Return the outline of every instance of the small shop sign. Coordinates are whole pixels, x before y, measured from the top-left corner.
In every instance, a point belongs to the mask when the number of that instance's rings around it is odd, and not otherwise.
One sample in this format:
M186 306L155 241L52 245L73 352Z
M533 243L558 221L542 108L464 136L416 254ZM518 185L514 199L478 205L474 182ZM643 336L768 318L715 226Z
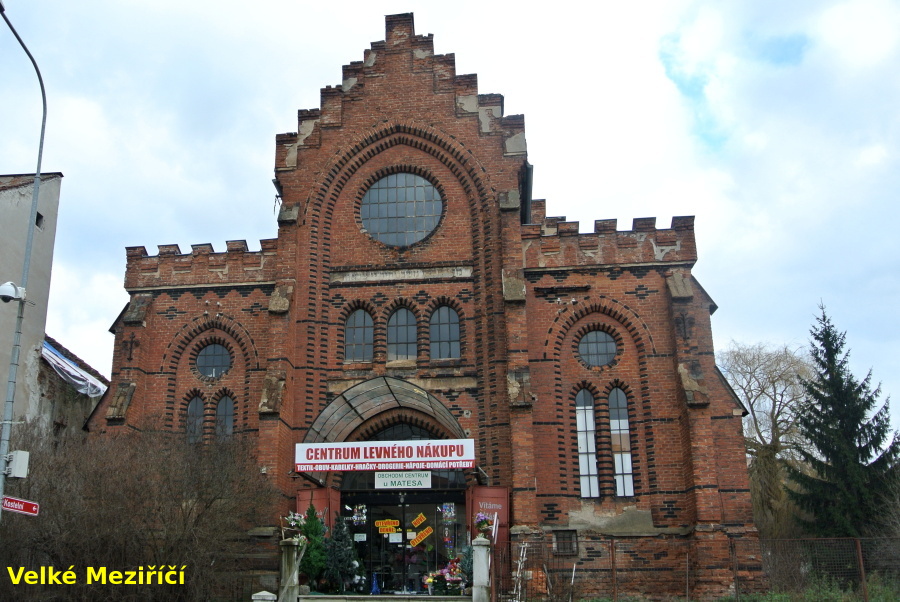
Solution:
M375 489L431 489L431 471L418 472L408 471L398 471L393 472L375 472Z

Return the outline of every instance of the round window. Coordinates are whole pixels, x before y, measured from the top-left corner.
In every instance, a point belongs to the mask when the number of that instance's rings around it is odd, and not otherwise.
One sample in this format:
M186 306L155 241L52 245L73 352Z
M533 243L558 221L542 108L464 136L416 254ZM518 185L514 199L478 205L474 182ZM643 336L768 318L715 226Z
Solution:
M440 220L443 209L443 201L439 193L431 183L420 176L408 173L390 174L379 180L365 193L361 204L360 215L363 226L369 235L386 245L400 247L411 245L422 240L434 231Z
M582 337L578 346L578 352L582 360L591 367L598 367L608 365L614 360L617 350L616 344L612 336L603 331L596 330L589 332Z
M227 349L222 345L218 344L211 344L204 347L199 353L196 360L196 367L201 375L211 378L218 378L227 372L231 366L231 356Z

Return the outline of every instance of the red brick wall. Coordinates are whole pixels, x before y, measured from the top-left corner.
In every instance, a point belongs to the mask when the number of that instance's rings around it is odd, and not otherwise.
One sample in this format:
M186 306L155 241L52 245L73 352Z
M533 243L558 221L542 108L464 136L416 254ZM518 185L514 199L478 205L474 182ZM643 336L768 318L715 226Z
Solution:
M242 242L230 242L224 254L200 244L184 255L175 246L161 246L159 256L148 256L143 247L129 248L126 284L137 308L139 298L151 298L143 312L127 313L117 322L113 382L135 382L135 395L123 419L106 420L109 394L90 422L94 430L113 430L159 418L164 429L183 430L186 401L196 393L211 402L226 389L238 402L236 430L258 438L258 461L285 495L283 512L293 507L290 498L311 483L291 477L294 444L303 441L319 413L343 390L370 377L389 376L410 380L443 402L466 433L476 440L477 462L494 484L512 488L511 528L518 537L571 528L602 535L685 536L701 531L714 538L753 532L738 408L716 372L709 316L714 304L689 273L697 258L692 218L675 218L670 229L657 229L653 219L636 219L630 232L617 231L614 219L595 222L594 233L580 234L578 223L547 217L543 200L532 203L532 224L520 224L519 204L528 192L519 184L525 163L523 117L503 117L501 95L478 95L476 76L456 76L453 55L435 56L431 37L414 35L411 15L388 16L385 42L374 42L361 61L344 67L342 87L322 89L321 108L298 112L298 132L276 136L276 176L283 192L278 237L251 253ZM444 214L435 233L405 249L383 245L361 230L359 208L364 191L384 174L398 171L415 172L436 184L444 200ZM581 498L573 398L581 386L595 392L601 498ZM627 393L634 475L634 497L616 498L609 440L608 392L615 385ZM457 361L430 361L428 318L441 303L458 310L462 329L462 357ZM386 360L386 323L391 312L402 305L417 318L418 356L414 362L390 365ZM343 363L343 331L346 318L356 308L365 308L374 319L374 361L347 365ZM235 368L216 381L197 378L191 358L207 339L232 349ZM577 340L593 327L612 334L619 350L612 365L591 368L578 359ZM409 409L381 415L349 437L360 438L397 420L428 420ZM283 392L276 406L260 408L264 383L284 373ZM400 278L382 274L391 270L442 270L467 269L438 277ZM124 344L133 332L139 343L129 354ZM325 475L330 484L339 484L338 475Z

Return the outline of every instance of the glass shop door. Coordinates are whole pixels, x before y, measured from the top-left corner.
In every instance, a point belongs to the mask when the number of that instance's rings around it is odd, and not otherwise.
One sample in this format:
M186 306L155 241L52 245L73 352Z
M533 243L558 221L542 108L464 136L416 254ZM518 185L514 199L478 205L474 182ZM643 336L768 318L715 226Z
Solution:
M467 545L464 491L393 491L389 493L343 493L342 507L356 545L357 553L366 571L366 586L362 593L424 593L428 591L426 581L429 575L446 567Z

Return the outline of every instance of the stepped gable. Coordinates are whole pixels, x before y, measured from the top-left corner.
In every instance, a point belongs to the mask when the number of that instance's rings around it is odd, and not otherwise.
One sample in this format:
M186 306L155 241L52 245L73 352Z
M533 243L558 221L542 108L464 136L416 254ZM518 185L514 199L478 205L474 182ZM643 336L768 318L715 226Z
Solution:
M320 92L320 108L298 110L298 128L296 132L277 135L276 171L289 171L298 167L302 150L321 147L328 130L345 127L348 115L362 101L377 97L386 99L374 112L382 118L368 123L376 132L389 122L411 124L417 117L404 112L411 98L421 102L427 94L443 101L446 109L460 118L468 118L477 122L477 130L483 136L498 136L502 138L505 156L526 155L524 117L520 115L503 116L503 96L499 94L479 94L476 74L456 75L455 54L435 55L432 35L415 35L413 15L408 13L387 16L385 40L372 43L370 49L365 51L363 59L343 66L341 85L323 87ZM367 132L366 139L360 141L360 146L367 144L374 132ZM426 138L435 136L422 129ZM346 139L340 139L341 144L346 145Z

